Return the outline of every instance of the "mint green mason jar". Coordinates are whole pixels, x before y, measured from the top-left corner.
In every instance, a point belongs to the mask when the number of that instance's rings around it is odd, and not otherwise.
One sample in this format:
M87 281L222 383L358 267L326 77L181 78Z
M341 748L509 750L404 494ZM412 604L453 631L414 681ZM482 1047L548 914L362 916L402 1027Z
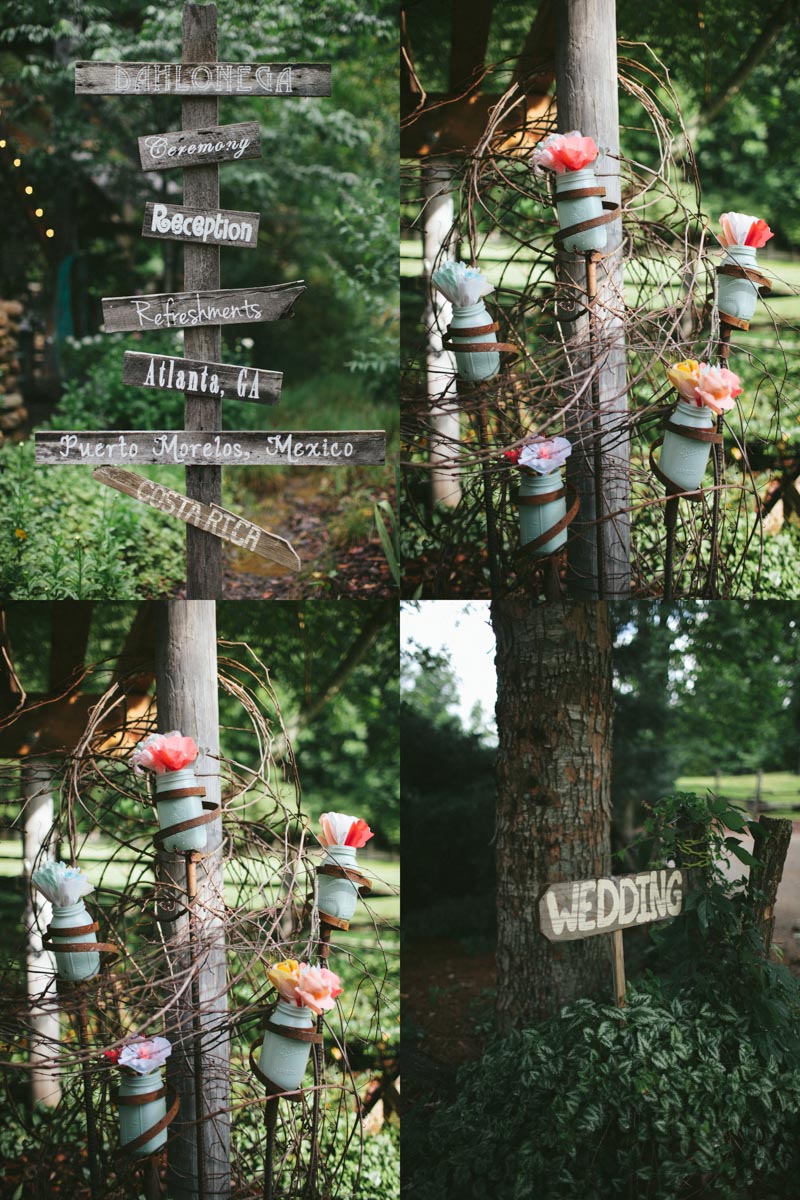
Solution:
M156 804L159 825L162 830L174 825L203 815L202 798L198 796L159 799L160 794L169 791L197 787L197 781L193 767L187 767L180 770L164 772L155 776ZM179 852L203 850L207 844L207 831L205 826L199 826L167 838L164 843L165 849Z
M53 914L49 928L55 956L57 975L63 980L78 981L94 977L100 971L100 954L91 952L65 952L57 950L58 944L73 943L97 943L96 932L59 936L57 931L61 929L78 928L92 924L94 920L81 899L74 904L67 906L53 906Z
M259 1061L260 1070L271 1082L285 1091L295 1091L301 1086L311 1052L311 1042L288 1039L268 1029L264 1035ZM270 1019L273 1024L285 1026L290 1029L313 1030L316 1024L315 1016L308 1007L292 1004L280 998Z
M523 546L541 536L566 516L566 500L563 496L541 504L519 506L520 542ZM543 475L521 467L521 479L519 489L519 497L546 495L563 489L563 479L559 471ZM537 556L543 556L554 553L565 545L567 540L567 531L565 527L533 553Z
M571 226L603 215L602 198L598 196L590 196L571 200L562 193L596 187L597 181L593 166L574 171L569 171L556 175L556 204L560 229L565 229ZM607 226L601 225L568 238L563 243L565 250L582 253L604 249L607 244Z
M694 491L700 489L710 455L711 443L688 438L666 429L658 465L661 472L683 491ZM701 406L680 400L670 419L672 424L705 431L714 429L716 424L714 414L706 405Z
M166 1097L163 1096L140 1104L119 1104L120 1143L123 1147L136 1139L166 1116ZM148 1093L161 1091L163 1084L161 1071L157 1070L144 1075L123 1072L119 1088L120 1100L127 1097L139 1097ZM132 1152L138 1156L144 1156L154 1153L166 1144L168 1130L164 1128L140 1148Z
M323 912L335 918L349 922L355 911L359 895L358 885L347 878L318 874L317 879L318 908ZM357 871L357 855L354 847L330 846L326 851L322 865L333 865Z
M719 311L735 318L749 322L754 314L759 294L757 285L749 279L723 274L718 274L718 305ZM756 270L758 265L756 247L738 246L725 247L722 265L734 265L747 269Z
M454 307L449 329L450 337L453 344L458 375L464 380L479 381L493 377L500 370L500 352L483 351L463 352L456 348L459 343L497 343L496 331L459 337L456 332L460 328L479 328L492 324L493 320L482 300L464 307Z

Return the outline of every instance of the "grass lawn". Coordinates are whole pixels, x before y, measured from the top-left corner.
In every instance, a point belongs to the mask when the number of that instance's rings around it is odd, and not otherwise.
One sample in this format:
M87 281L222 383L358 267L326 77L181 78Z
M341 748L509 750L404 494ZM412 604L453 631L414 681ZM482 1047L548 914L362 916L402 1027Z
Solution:
M762 778L761 795L762 801L777 810L768 814L800 821L800 776L788 772L764 773ZM754 800L756 793L756 774L741 774L737 775L720 775L719 788L722 795L728 799L742 805ZM714 791L717 787L715 775L701 776L687 776L679 778L676 783L676 789L701 794L708 790Z

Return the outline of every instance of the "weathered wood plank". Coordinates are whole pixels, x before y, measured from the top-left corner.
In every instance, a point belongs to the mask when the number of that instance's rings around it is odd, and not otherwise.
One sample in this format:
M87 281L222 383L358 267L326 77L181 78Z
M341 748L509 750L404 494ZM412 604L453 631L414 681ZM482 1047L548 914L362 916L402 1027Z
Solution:
M281 394L282 373L255 368L161 355L127 351L124 356L123 383L168 391L178 391L215 397L220 400L227 398L267 405L277 404Z
M150 171L211 164L228 161L261 157L261 149L259 127L255 121L227 125L212 125L202 128L148 135L138 138L138 144L142 169Z
M35 433L35 460L38 465L98 465L118 463L137 464L186 465L197 467L280 465L328 467L351 465L381 465L385 460L385 435L383 431L323 431L215 432L162 430L154 431L48 431Z
M149 201L146 205L142 231L142 236L146 237L189 242L196 244L256 248L257 244L260 219L260 213L218 209L209 210Z
M551 941L575 940L668 919L681 914L686 890L686 877L683 871L671 868L644 872L633 875L557 883L547 889L538 903L540 932Z
M185 496L179 492L127 470L113 467L97 467L93 473L97 480L156 509L235 545L295 570L300 568L300 559L288 541L263 529L217 505L207 505Z
M192 329L204 326L259 322L285 319L291 316L293 304L306 289L302 281L253 289L214 290L150 295L102 298L105 332L132 331L154 328L177 328Z
M256 63L244 64L211 62L163 63L78 61L75 65L75 92L99 95L151 95L212 96L234 95L269 96L331 96L331 68L329 64L291 63Z

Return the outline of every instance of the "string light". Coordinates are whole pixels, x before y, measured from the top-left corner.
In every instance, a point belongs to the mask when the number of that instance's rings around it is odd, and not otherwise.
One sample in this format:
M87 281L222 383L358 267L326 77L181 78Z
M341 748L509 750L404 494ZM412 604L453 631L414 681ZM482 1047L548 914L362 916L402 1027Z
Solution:
M51 228L47 228L45 232L47 237L50 238L54 237L54 235L55 231Z
M17 168L21 165L21 159L16 157L13 161L13 165L16 169Z
M24 190L27 195L32 195L33 191L33 187L29 185L27 185Z
M0 148L5 149L7 144L6 139L0 139Z
M44 214L44 210L41 208L36 208L35 213L36 217L42 217Z

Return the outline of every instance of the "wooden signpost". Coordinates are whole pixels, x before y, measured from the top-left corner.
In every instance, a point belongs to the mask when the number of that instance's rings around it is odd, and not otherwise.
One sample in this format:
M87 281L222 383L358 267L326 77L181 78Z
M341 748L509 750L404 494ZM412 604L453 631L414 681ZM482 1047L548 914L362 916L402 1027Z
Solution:
M207 505L189 498L179 492L127 470L113 467L97 467L93 476L99 481L185 523L251 552L296 570L300 568L300 559L288 541L267 531L217 505Z
M75 66L75 92L103 96L181 96L181 129L138 137L141 167L148 172L183 167L184 189L182 205L153 200L145 205L142 236L184 242L184 292L103 298L105 332L178 329L184 333L185 358L137 351L124 353L123 382L136 386L185 392L184 431L64 431L36 434L36 462L51 465L84 464L96 467L95 479L187 523L187 597L215 599L222 595L221 538L296 568L300 561L289 543L226 511L220 506L222 465L314 465L383 464L386 440L382 431L222 432L221 403L226 398L272 406L280 400L282 373L222 363L221 326L287 319L305 288L302 281L231 290L220 289L219 246L257 249L260 219L259 213L222 209L219 204L219 164L262 155L257 122L219 125L218 96L285 97L331 96L331 70L329 64L217 62L217 6L184 3L182 63L78 62ZM186 472L186 496L115 466L134 462L184 464Z
M550 941L559 942L606 934L612 935L615 1002L619 1008L625 1005L625 977L622 934L624 929L673 918L682 912L686 890L686 877L683 870L668 868L624 876L610 876L597 879L551 884L540 898L538 907L540 932Z

